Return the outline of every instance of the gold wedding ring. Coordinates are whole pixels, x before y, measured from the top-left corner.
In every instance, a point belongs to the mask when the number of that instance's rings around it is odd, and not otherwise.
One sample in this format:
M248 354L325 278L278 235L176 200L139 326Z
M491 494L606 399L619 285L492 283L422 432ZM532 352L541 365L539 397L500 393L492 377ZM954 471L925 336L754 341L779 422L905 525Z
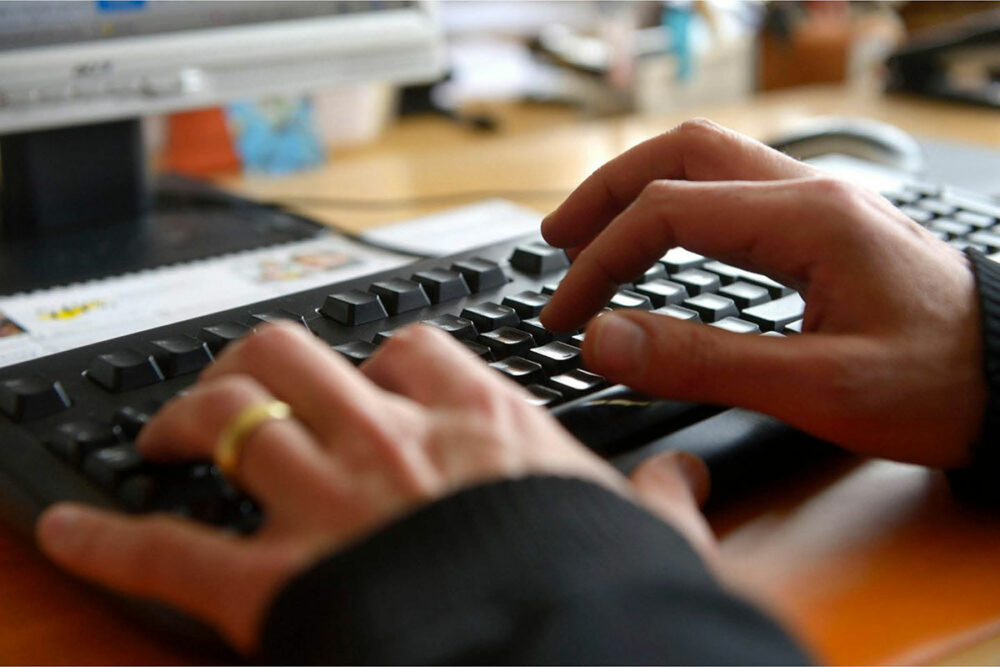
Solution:
M243 447L248 437L254 430L267 421L287 419L292 415L291 406L281 401L275 400L250 405L240 411L222 430L215 444L213 456L215 464L226 477L234 478L237 474Z

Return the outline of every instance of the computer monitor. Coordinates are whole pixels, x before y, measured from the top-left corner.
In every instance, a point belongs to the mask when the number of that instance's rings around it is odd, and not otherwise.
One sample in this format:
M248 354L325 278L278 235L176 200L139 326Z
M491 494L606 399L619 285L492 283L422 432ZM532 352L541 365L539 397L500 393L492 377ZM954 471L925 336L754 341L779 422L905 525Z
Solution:
M443 46L433 3L415 0L272 1L177 1L135 0L57 1L0 1L0 295L253 248L314 234L318 226L293 215L259 206L174 178L149 186L139 121L144 115L219 105L235 98L306 93L343 84L372 81L403 83L433 80L443 71Z

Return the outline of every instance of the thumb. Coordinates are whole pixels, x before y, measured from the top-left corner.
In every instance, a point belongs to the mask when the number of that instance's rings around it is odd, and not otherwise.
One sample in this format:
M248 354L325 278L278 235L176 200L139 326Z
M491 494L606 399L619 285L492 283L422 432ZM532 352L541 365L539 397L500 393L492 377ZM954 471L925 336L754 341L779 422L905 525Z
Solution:
M651 395L704 403L740 406L785 418L812 414L820 388L805 381L803 369L810 367L806 360L818 358L815 348L820 342L815 334L786 339L735 333L650 312L617 310L597 317L587 328L583 349L587 369Z
M713 534L699 508L707 500L710 485L708 469L702 460L693 454L681 451L669 451L651 457L634 470L630 476L632 489L640 503L656 515L679 530L706 561L712 564L717 558L717 545Z

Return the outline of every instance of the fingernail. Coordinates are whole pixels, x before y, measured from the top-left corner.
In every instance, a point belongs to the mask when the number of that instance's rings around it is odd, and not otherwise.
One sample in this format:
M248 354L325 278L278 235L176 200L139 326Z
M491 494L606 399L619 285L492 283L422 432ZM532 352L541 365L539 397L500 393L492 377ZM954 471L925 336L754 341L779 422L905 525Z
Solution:
M629 319L610 312L599 317L591 324L586 333L586 337L595 337L597 364L602 372L619 377L630 377L641 369L647 356L648 339L644 329Z
M58 555L66 553L72 553L79 542L84 511L77 507L69 505L60 505L47 510L40 519L38 532L39 542L50 555Z

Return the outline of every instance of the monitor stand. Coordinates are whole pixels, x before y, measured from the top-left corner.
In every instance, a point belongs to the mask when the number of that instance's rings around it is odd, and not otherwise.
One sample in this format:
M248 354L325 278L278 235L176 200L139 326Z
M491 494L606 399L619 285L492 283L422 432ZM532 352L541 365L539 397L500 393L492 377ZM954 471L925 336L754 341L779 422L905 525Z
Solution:
M310 220L225 193L200 182L173 175L160 176L148 187L139 120L132 120L39 131L0 137L3 180L0 195L0 296L86 281L311 238L321 233L325 227Z

